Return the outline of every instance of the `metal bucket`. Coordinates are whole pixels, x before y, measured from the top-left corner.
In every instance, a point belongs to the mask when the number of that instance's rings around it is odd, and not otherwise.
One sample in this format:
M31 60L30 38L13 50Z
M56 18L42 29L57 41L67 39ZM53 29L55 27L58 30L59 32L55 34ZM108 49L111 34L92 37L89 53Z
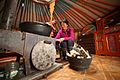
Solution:
M68 60L70 65L68 66L71 68L78 71L82 71L88 69L90 64L91 64L92 58L87 59L87 58L82 59L78 59L75 57L69 57L68 55Z

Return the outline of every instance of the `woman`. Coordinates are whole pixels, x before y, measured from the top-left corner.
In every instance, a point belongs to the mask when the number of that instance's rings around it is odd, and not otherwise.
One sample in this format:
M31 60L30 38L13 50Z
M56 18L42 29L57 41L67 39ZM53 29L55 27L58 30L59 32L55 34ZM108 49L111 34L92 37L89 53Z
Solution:
M65 60L67 59L66 52L67 50L69 52L72 48L74 44L74 29L69 27L69 24L67 20L64 20L60 22L61 28L57 34L55 38L56 40L56 41L60 42L61 52L62 50L61 57L64 61Z

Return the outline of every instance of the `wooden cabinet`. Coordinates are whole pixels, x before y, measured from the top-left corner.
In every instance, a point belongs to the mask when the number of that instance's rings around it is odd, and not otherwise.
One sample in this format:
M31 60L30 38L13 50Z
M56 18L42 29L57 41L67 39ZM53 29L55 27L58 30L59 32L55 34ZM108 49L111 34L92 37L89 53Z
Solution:
M94 34L95 44L96 50L96 54L100 55L99 54L111 55L120 56L120 29L118 30L115 32L110 33L106 33L102 31L96 31ZM119 28L120 28L120 26L118 26Z
M113 13L97 21L96 22L97 30L94 34L95 43L96 53L96 54L101 55L101 54L108 55L120 56L120 10L119 10L117 11L116 11Z

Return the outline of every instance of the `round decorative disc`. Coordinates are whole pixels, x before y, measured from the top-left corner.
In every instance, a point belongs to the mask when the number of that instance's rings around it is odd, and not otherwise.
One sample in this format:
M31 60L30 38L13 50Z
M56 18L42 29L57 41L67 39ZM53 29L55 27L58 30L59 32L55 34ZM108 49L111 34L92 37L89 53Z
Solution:
M39 41L34 47L32 51L31 56L32 62L35 68L39 70L45 70L49 68L54 64L55 60L56 51L55 47L52 43L48 44L50 43L44 43L44 41Z

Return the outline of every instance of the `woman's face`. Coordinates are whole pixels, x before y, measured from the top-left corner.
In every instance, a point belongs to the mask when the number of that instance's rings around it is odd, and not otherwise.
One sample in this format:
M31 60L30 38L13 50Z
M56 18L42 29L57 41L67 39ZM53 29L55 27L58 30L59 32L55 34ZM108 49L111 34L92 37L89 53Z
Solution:
M62 29L66 31L68 29L68 25L66 23L62 22L61 25L62 25Z

